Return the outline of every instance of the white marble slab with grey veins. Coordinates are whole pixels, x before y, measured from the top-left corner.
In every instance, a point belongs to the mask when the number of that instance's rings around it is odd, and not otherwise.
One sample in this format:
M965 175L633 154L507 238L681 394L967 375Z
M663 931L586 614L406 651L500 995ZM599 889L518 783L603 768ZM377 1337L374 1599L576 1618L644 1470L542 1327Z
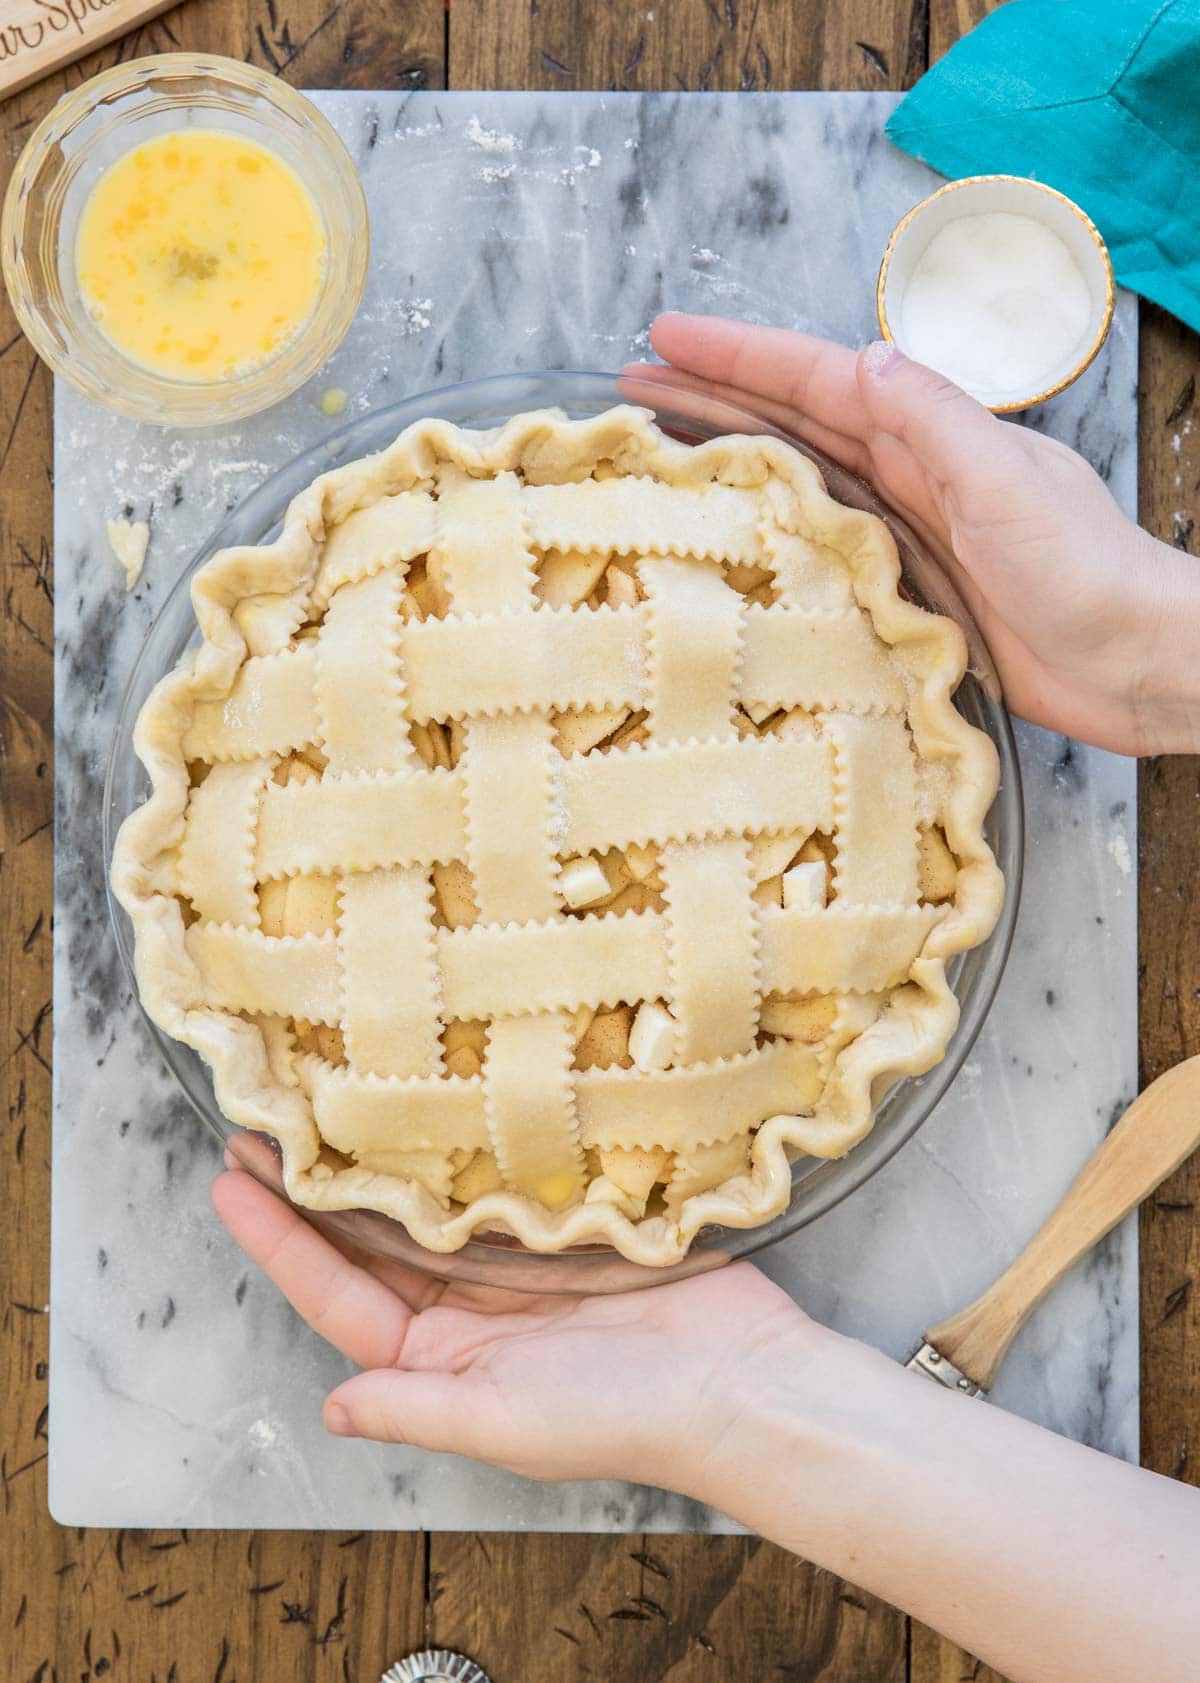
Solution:
M349 392L349 416L437 385L514 369L613 368L644 349L654 313L673 305L815 330L857 344L873 336L874 274L890 227L936 180L883 139L892 95L664 95L422 93L317 95L358 161L370 203L374 254L360 316L328 367L281 407L225 430L161 431L100 411L60 384L56 394L56 880L50 1497L59 1520L86 1525L613 1530L728 1529L723 1518L657 1491L611 1485L539 1486L451 1457L325 1438L320 1400L348 1370L235 1251L209 1211L217 1151L165 1073L121 972L106 916L100 844L100 786L121 692L151 620L189 556L247 491L335 428L317 401L330 385ZM989 1023L948 1098L920 1133L870 1184L762 1260L812 1313L901 1357L920 1331L985 1287L1037 1228L1135 1088L1134 766L1029 728L1020 732L1029 821L1027 884L1013 956ZM1136 1230L1127 1223L1064 1281L1013 1347L995 1402L1113 1453L1137 1454ZM1107 350L1074 389L1029 421L1083 450L1131 511L1135 501L1135 311L1123 296ZM124 513L152 527L145 577L131 597L105 539L105 520Z

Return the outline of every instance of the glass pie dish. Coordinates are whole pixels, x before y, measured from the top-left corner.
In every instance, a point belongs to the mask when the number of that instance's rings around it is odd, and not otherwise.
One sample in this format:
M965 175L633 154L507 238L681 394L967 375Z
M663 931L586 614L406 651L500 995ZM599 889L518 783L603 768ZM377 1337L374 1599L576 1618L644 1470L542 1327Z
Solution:
M1000 790L984 830L1009 888L999 925L986 945L957 956L948 969L962 1017L943 1061L921 1079L904 1079L880 1096L874 1130L841 1159L799 1158L792 1167L792 1201L784 1214L756 1228L702 1230L681 1262L651 1269L599 1244L548 1254L528 1250L508 1235L486 1232L451 1253L425 1251L394 1219L368 1211L303 1211L317 1225L360 1248L444 1278L539 1291L611 1291L643 1286L722 1265L783 1238L833 1206L881 1168L932 1112L966 1057L996 992L1010 942L1018 905L1023 821L1016 753L993 664L953 587L931 556L865 485L829 460L754 415L704 396L610 375L557 373L504 376L424 394L355 422L336 437L339 458L349 460L377 452L413 421L435 416L471 429L492 428L523 411L553 407L576 419L597 415L618 402L640 404L673 438L692 444L724 434L773 434L817 461L835 499L883 518L897 538L908 596L957 620L967 637L970 670L956 697L961 714L991 737L1000 759ZM103 812L105 856L110 866L114 839L124 817L145 799L149 781L133 750L134 723L151 689L198 637L189 591L195 571L220 548L271 541L288 504L330 461L324 443L291 463L252 494L192 561L165 604L137 661L126 692L108 765ZM281 1191L277 1157L262 1139L237 1130L217 1109L206 1065L188 1047L159 1035L164 1057L196 1112L259 1178ZM123 911L110 900L118 948L132 978L132 932Z

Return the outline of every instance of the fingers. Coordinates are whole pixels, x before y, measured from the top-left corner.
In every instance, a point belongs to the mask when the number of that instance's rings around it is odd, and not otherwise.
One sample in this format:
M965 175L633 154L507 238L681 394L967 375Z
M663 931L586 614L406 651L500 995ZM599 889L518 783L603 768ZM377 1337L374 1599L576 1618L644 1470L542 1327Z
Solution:
M658 355L675 367L758 398L784 404L817 424L856 441L866 436L866 418L855 371L855 352L844 346L795 331L751 325L721 318L668 313L659 317L651 329L651 344Z
M751 410L753 414L812 445L855 473L865 473L868 459L865 446L848 435L820 424L784 403L749 392L727 387L682 370L657 364L628 364L621 371L622 379L678 390L710 398L718 402ZM627 393L631 401L638 402L638 392Z
M212 1201L224 1225L249 1257L268 1275L312 1328L360 1366L386 1366L396 1359L414 1312L388 1287L345 1257L292 1208L242 1170L219 1175L212 1188Z
M282 1167L278 1151L271 1141L261 1135L244 1130L238 1130L230 1136L224 1148L223 1157L226 1168L233 1170L244 1168L268 1185L282 1190Z
M976 485L991 469L1010 464L1010 450L1021 448L1015 429L999 421L985 406L933 370L906 358L895 346L880 341L865 348L857 357L856 380L871 431L889 435L907 446L932 480L948 487L969 477Z
M333 1435L409 1444L433 1451L448 1451L488 1459L488 1440L495 1441L497 1400L494 1391L474 1376L429 1372L418 1373L376 1370L357 1375L331 1392L324 1409L324 1425Z

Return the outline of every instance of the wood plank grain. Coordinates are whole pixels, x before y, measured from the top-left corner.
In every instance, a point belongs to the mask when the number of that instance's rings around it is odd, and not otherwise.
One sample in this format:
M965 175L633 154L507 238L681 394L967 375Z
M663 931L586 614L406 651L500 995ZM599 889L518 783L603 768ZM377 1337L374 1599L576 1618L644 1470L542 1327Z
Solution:
M1140 1073L1143 1084L1200 1047L1200 756L1145 761L1139 775L1139 855ZM1143 1207L1141 1215L1142 1460L1157 1471L1200 1486L1200 1195L1200 1156L1179 1170ZM1140 393L1140 519L1151 532L1191 554L1200 555L1200 402L1197 397L1198 337L1154 307L1143 307L1141 314Z
M998 8L1005 0L929 0L929 63L935 62L963 35L967 34L987 15Z
M1008 1683L1007 1679L930 1628L913 1619L910 1623L909 1683Z
M341 1682L378 1676L391 1660L425 1641L427 1617L426 1549L422 1536L279 1533L133 1533L64 1530L47 1515L45 1482L48 1258L52 749L51 381L20 335L5 298L0 303L0 561L4 606L0 624L0 1059L0 1143L5 1169L5 1219L0 1222L0 1494L0 1650L5 1678L102 1677ZM415 0L402 8L377 0L193 0L13 97L0 110L0 190L29 131L62 92L118 61L156 51L200 49L254 62L299 85L438 87L444 83L444 13L441 0Z
M588 1678L670 1679L672 1683L712 1683L713 1678L821 1678L822 1683L904 1683L905 1618L885 1604L759 1539L697 1536L585 1537L452 1535L432 1538L435 1640L466 1649L496 1678L519 1677L526 1683L570 1683Z
M454 0L449 13L449 60L453 86L465 88L744 90L803 88L875 89L908 86L925 68L927 0L854 0L830 5L821 0L677 0L596 7L583 0L539 0L533 5L513 5L510 0Z

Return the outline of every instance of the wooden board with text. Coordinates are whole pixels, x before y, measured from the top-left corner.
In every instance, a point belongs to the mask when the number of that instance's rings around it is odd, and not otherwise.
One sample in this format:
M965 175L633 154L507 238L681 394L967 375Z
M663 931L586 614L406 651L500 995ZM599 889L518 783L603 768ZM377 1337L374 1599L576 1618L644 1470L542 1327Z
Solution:
M110 43L122 42L118 57L136 57L144 50L170 50L161 48L128 50L146 23L171 7L172 0L0 0L0 100Z

